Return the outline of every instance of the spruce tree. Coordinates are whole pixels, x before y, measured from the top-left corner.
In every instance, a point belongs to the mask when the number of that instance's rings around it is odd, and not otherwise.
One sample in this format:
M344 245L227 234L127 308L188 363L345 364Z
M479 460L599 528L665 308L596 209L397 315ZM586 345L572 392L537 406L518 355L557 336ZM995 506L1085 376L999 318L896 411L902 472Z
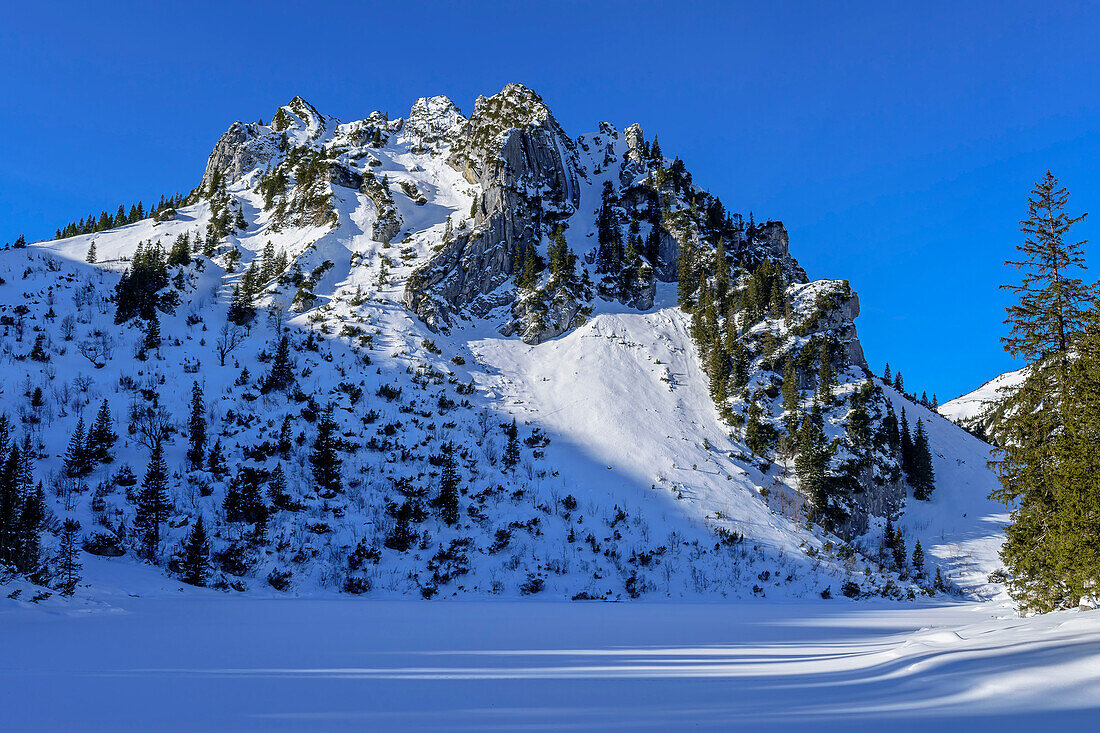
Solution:
M85 425L82 417L80 417L69 444L65 458L64 469L65 474L70 477L81 477L87 475L90 471L90 466L88 458L88 452L86 444Z
M906 563L906 550L904 536L899 527L896 531L892 545L892 553L895 567L899 570L904 570Z
M1100 584L1100 478L1100 452L1095 448L1100 435L1100 307L1094 306L1083 335L1075 341L1076 358L1071 365L1065 399L1066 426L1055 438L1051 463L1046 476L1050 491L1049 499L1041 504L1033 501L1028 504L1033 509L1038 505L1047 510L1042 522L1043 534L1032 553L1016 555L1009 589L1027 601L1021 604L1038 611L1077 606L1082 598L1096 595ZM1015 523L1009 529L1009 534L1016 531Z
M87 252L86 258L86 262L92 264L96 263L97 260L96 245L94 240L90 242Z
M708 371L710 386L710 395L716 403L723 403L728 395L728 389L730 373L730 359L719 339L711 346L708 367Z
M441 456L442 461L439 492L434 503L439 510L440 518L445 524L454 525L459 519L459 477L456 461L454 457L454 446L449 442L442 445Z
M1023 610L1044 611L1073 605L1083 586L1064 531L1067 507L1077 507L1081 486L1062 483L1061 475L1075 475L1074 466L1095 450L1095 434L1082 425L1079 433L1077 416L1070 411L1073 391L1070 358L1078 345L1094 289L1080 278L1084 267L1083 243L1067 239L1074 224L1085 217L1067 214L1068 193L1049 171L1033 188L1028 204L1028 216L1020 223L1025 242L1017 246L1018 258L1007 262L1021 272L1020 283L1001 286L1019 299L1006 310L1010 335L1002 340L1007 352L1026 361L1027 375L1022 385L1009 395L999 409L1002 416L993 432L1002 450L994 463L1001 486L991 497L1014 507L1001 553L1010 577L1008 588ZM1073 446L1084 450L1076 457Z
M228 473L228 469L226 465L225 458L220 441L220 439L216 439L214 446L210 450L207 457L207 470L211 473L218 477L223 477Z
M141 347L141 353L144 354L150 351L159 351L162 341L160 331L159 320L155 311L151 311L149 319L146 321L144 338Z
M42 560L41 535L43 524L46 518L46 499L44 490L40 482L37 488L26 490L20 517L20 532L21 545L16 564L18 570L27 575L33 582L42 583L45 568Z
M528 241L524 249L523 264L518 283L518 287L532 291L538 283L538 278L544 266L543 262L532 242Z
M915 499L923 501L930 500L935 487L934 482L934 472L929 444L922 420L918 419L915 438L913 442L912 453L912 475L910 480L913 486Z
M87 439L86 452L90 461L98 463L110 463L113 459L112 451L118 437L113 428L113 421L108 403L105 398L101 404L91 429L88 433Z
M278 451L284 456L288 455L291 449L292 444L291 435L291 420L290 415L285 415L280 430L277 446Z
M20 452L17 445L13 445L0 466L0 562L14 565L18 552L19 543L20 485Z
M290 362L288 337L284 334L280 339L271 368L262 385L261 391L266 394L272 391L284 390L294 384L294 374Z
M192 390L192 396L188 429L188 444L187 457L193 471L201 467L205 454L207 424L205 414L205 407L202 389L198 382L194 380Z
M202 515L200 513L184 543L181 564L181 579L186 583L196 586L205 586L208 582L210 571L210 563L209 556L210 550L208 537L205 529Z
M913 443L907 420L906 411L903 406L901 413L901 418L899 431L900 437L900 462L903 470L909 480L912 481L913 467Z
M78 536L81 526L79 522L72 518L67 518L63 523L56 563L55 583L57 588L63 595L70 596L74 593L77 585L80 581L82 565L79 558Z
M812 508L812 518L828 529L832 527L836 514L834 508L831 504L829 492L830 484L827 472L828 463L831 457L831 449L826 439L820 403L815 399L809 412L806 416L800 429L797 448L798 452L795 463L801 492L811 500Z
M518 426L514 417L511 425L506 428L507 442L502 459L502 463L505 470L514 474L520 459L520 450L518 438Z
M745 444L754 454L761 457L765 456L770 445L771 434L768 428L762 421L763 410L759 403L756 399L751 399L748 407L745 437Z
M136 523L140 531L142 557L152 560L156 559L161 537L161 526L167 519L171 508L168 493L168 472L163 457L163 450L159 441L154 446L138 498Z
M324 496L333 496L342 490L341 472L341 461L336 448L338 426L333 417L334 406L330 402L322 414L318 427L317 435L309 458L314 478L319 492Z
M923 576L924 570L924 553L919 539L916 539L912 555L912 566L917 576L919 577Z

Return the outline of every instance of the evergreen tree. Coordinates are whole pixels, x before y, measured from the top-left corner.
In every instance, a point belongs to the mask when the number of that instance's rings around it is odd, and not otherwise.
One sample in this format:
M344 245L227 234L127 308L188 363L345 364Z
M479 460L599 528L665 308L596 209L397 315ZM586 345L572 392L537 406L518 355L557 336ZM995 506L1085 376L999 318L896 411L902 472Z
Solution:
M290 415L285 415L280 430L277 447L278 451L284 456L288 455L291 448L291 430Z
M912 455L912 473L911 480L914 490L914 498L923 501L930 500L934 487L934 473L928 439L921 419L918 419L915 438L913 442Z
M802 493L810 498L812 505L812 518L827 528L831 528L836 517L836 512L831 503L829 493L830 485L827 469L832 452L823 430L824 423L819 402L815 398L810 412L803 421L799 434L798 445L798 452L795 463Z
M205 586L208 582L210 571L210 562L209 557L210 549L208 537L205 529L202 515L200 513L184 543L181 564L181 579L186 583L196 586Z
M1089 515L1088 485L1062 484L1062 476L1077 476L1077 470L1095 450L1096 434L1070 410L1074 392L1069 358L1078 346L1086 317L1085 309L1095 291L1079 277L1084 267L1083 242L1066 241L1071 228L1086 215L1072 216L1066 212L1068 193L1049 171L1030 193L1027 218L1020 223L1025 242L1017 246L1019 259L1007 262L1021 272L1020 284L1001 286L1019 299L1006 310L1010 335L1002 340L1007 351L1027 363L1025 382L1004 401L995 435L1003 450L994 462L1001 486L991 497L1015 506L1001 554L1010 575L1009 589L1023 610L1043 611L1075 605L1089 573L1082 574L1069 549L1076 546L1064 529L1067 518L1083 508Z
M20 517L20 527L21 549L16 564L17 569L26 574L34 583L43 583L45 579L45 567L42 561L41 534L46 515L46 498L41 482L36 489L31 489L28 484ZM25 450L22 455L28 455Z
M722 403L726 400L730 373L730 357L725 351L721 341L716 341L711 348L708 366L708 371L710 383L710 394L715 403Z
M1083 335L1074 341L1076 357L1070 367L1064 410L1066 421L1064 429L1055 437L1051 460L1045 476L1050 493L1044 502L1033 500L1020 506L1008 531L1013 561L1010 588L1028 610L1042 611L1078 605L1083 597L1096 596L1100 583L1100 471L1100 452L1095 448L1100 437L1100 306L1094 306ZM1033 528L1017 519L1019 514L1043 529L1039 541L1033 543L1031 552L1024 552L1019 533Z
M918 577L922 576L924 571L924 553L919 539L916 539L912 555L912 566L915 572Z
M699 282L699 274L696 248L690 238L680 246L678 256L678 305L684 312L691 312L693 308L693 297Z
M511 425L507 427L505 431L508 439L502 459L504 469L514 474L520 459L520 448L518 438L518 426L514 417Z
M907 555L904 538L900 528L897 528L891 547L895 567L899 570L905 569Z
M143 355L149 351L159 351L162 341L160 331L159 320L154 310L146 322L145 331L141 348L141 353Z
M112 451L118 437L113 428L113 421L108 402L104 398L92 426L88 433L86 444L86 453L89 461L95 463L110 463L113 459Z
M887 362L884 370L882 378L884 383L889 384L891 383L892 379L891 371L889 363Z
M786 358L783 375L782 388L784 415L784 421L788 436L794 438L801 418L799 409L800 405L801 392L794 358Z
M65 474L70 477L81 477L87 475L91 470L86 443L85 426L82 416L81 417L71 438L65 458L64 469Z
M187 457L193 471L201 467L205 454L207 424L205 414L205 407L202 389L198 382L194 380L192 390L192 396L188 426L188 444Z
M147 320L152 318L156 308L162 303L158 292L168 286L169 280L163 251L159 245L143 246L139 244L130 266L116 285L115 299L116 307L115 322L121 324L137 316Z
M97 259L96 246L94 239L89 245L87 252L86 258L86 262L92 264L96 263Z
M899 430L900 444L900 461L903 470L907 477L911 479L913 471L913 445L912 438L909 428L905 409L903 406L901 414L901 421Z
M167 519L171 508L168 495L168 472L163 457L163 449L159 442L154 446L138 498L137 507L136 523L141 533L141 553L146 558L155 561L161 538L161 526Z
M239 326L247 327L251 325L255 318L256 313L251 294L244 288L238 285L234 289L233 297L229 308L227 312L227 320Z
M439 492L434 503L439 510L441 520L448 525L454 525L459 519L459 476L454 455L454 446L449 442L442 445L441 456L442 461Z
M77 585L80 581L82 565L79 558L78 536L81 526L79 522L72 518L67 518L63 523L56 563L57 572L55 578L56 587L60 590L63 595L70 596L74 593Z
M223 509L227 522L238 522L253 524L253 541L262 544L266 539L266 533L269 511L263 499L261 488L269 483L269 475L265 470L247 465L240 468L227 490L223 503Z
M415 540L416 535L411 526L413 510L410 502L407 501L393 508L391 512L396 520L391 530L387 535L384 541L384 546L399 552L406 552Z
M774 430L762 422L763 410L759 403L756 399L751 399L748 407L745 440L746 445L756 456L765 457L772 441Z
M325 496L333 496L342 490L341 471L341 460L337 452L337 432L338 426L333 417L333 404L329 403L322 414L318 427L317 435L309 458L314 478L320 493Z
M0 466L0 562L14 565L17 559L20 536L19 532L20 508L20 452L17 445L13 445Z
M520 276L518 280L518 287L532 291L538 283L538 277L545 265L531 241L528 241L524 250L523 264Z
M274 391L288 389L294 382L294 375L290 361L288 336L283 335L280 339L272 365L269 373L263 382L261 390L264 394Z
M207 457L207 470L216 476L220 477L225 476L228 472L222 447L219 439L217 439L214 445L210 450Z

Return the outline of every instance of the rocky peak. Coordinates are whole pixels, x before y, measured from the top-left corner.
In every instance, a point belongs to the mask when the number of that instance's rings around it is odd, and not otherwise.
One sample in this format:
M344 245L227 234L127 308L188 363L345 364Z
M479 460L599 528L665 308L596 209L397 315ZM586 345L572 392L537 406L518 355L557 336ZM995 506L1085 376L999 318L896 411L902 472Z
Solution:
M452 100L445 96L420 97L413 104L402 131L404 137L419 145L423 145L439 141L453 143L458 137L467 120Z
M327 125L327 118L323 115L311 104L299 96L295 96L289 103L279 108L273 117L271 126L274 131L279 132L290 130L301 129L316 134L326 129Z

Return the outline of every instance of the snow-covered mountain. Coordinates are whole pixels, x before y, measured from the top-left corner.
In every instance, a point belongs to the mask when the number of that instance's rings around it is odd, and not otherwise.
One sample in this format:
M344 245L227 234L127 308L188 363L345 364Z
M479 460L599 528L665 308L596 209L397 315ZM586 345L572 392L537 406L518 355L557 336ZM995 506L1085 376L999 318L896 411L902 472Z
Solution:
M939 407L939 413L952 421L981 436L991 436L991 430L999 416L999 409L1008 397L1023 384L1027 373L1024 368L999 375L972 391L949 401Z
M43 556L55 556L64 518L78 518L86 560L124 579L134 563L151 562L178 578L189 560L184 545L201 516L209 537L212 586L259 593L414 595L552 595L571 598L877 594L900 598L952 588L980 592L996 562L1002 517L986 498L996 481L986 468L989 446L870 376L855 329L859 301L845 281L811 281L792 255L782 223L746 221L693 181L682 161L664 156L638 125L569 137L537 94L515 83L490 98L479 97L468 118L446 97L420 98L404 119L378 113L344 124L296 97L267 123L233 123L214 148L199 186L178 205L126 225L0 252L0 393L13 444L29 447L34 460L21 492L41 481L47 498ZM929 501L914 501L899 453L898 416L926 433L937 487ZM143 484L158 444L164 455L168 500L150 548ZM821 475L798 470L802 424L820 431ZM86 451L84 433L103 412L119 438L107 451ZM900 554L883 543L886 520L904 531ZM193 429L197 415L207 435L196 451ZM923 569L911 557L916 539L924 550Z

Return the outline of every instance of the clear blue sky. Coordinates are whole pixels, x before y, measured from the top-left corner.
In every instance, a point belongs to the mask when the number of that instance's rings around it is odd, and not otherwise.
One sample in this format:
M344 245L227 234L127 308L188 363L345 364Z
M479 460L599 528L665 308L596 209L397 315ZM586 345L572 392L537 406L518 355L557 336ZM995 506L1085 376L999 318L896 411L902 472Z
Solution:
M1014 365L999 346L1005 299L996 286L1012 274L1001 264L1016 243L1029 187L1049 167L1070 189L1073 210L1098 209L1078 230L1083 238L1100 239L1100 83L1100 8L1084 3L652 3L293 3L261 2L167 4L8 3L0 28L0 241L46 237L70 219L195 186L217 136L235 119L266 119L296 93L343 120L358 119L378 108L402 116L417 96L446 93L468 112L477 93L491 94L513 80L540 91L570 135L592 130L599 120L642 124L647 136L658 133L664 153L683 157L697 182L719 195L730 209L786 222L794 252L813 277L847 277L860 294L863 312L857 323L869 362L878 372L886 361L902 369L908 386L951 397ZM1100 249L1086 249L1100 275Z

